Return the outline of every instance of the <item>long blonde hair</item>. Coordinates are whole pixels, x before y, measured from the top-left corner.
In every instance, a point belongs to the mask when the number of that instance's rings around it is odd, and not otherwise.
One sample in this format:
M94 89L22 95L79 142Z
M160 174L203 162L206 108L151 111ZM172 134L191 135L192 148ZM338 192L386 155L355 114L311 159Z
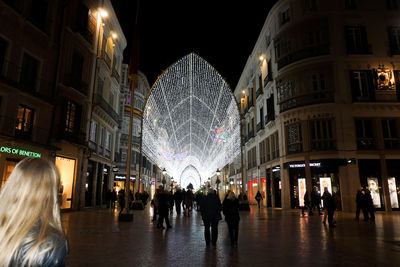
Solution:
M57 170L53 163L42 159L26 158L17 164L2 190L0 194L0 266L7 266L17 258L21 256L20 248L24 246L22 266L30 266L42 261L45 254L54 248L61 242L60 237L64 237L60 217L60 211L57 199L57 195L59 183L59 175Z

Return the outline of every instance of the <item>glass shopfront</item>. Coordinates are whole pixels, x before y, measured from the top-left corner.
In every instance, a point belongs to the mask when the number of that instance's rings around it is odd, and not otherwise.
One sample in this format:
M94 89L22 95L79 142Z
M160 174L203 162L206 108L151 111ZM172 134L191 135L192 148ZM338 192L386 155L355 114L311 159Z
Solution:
M272 171L271 169L267 169L266 172L266 201L267 207L272 207L272 181L271 183L272 177Z
M337 209L341 211L341 199L339 179L338 175L339 173L339 165L344 164L344 160L330 159L324 159L320 160L316 160L310 161L311 181L312 187L316 187L320 197L324 192L325 186L331 194L335 195ZM292 162L285 164L289 167L290 185L290 191L291 207L293 209L304 206L304 195L306 191L306 185L305 162L301 161L299 162Z
M376 210L385 210L382 185L381 170L380 159L359 159L358 162L360 181L361 187L367 187L370 191L374 206Z
M396 211L400 211L400 159L389 159L391 160L386 160L387 165L388 181L388 189L389 193L390 203L392 210Z

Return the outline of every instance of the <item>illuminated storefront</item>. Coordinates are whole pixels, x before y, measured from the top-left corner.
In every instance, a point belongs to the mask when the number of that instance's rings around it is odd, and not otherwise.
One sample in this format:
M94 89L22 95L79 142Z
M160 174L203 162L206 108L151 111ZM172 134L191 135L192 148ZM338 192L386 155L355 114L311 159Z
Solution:
M309 165L311 173L311 186L316 187L320 197L324 192L324 188L326 187L330 193L336 195L336 200L337 209L341 210L341 202L339 176L339 165L345 165L345 161L338 159L323 159L316 161L310 161ZM304 207L304 195L307 190L307 181L305 168L306 166L304 161L298 162L289 162L284 165L289 168L290 184L290 192L291 208Z
M361 187L365 187L369 188L373 202L373 204L376 210L384 210L385 208L382 185L381 168L380 159L359 159L358 162L360 181Z
M60 174L60 184L59 193L60 209L68 209L72 208L72 202L74 183L76 175L76 166L77 160L75 159L65 157L57 155L55 160L55 164Z
M121 190L125 190L126 178L126 174L114 174L114 188L117 192ZM133 191L133 188L136 177L136 175L131 175L130 177L130 181L129 186L130 184L130 190Z
M40 158L44 158L50 154L50 152L38 147L28 146L24 144L12 143L0 143L0 165L1 175L0 188L3 187L14 168L19 161L26 157Z

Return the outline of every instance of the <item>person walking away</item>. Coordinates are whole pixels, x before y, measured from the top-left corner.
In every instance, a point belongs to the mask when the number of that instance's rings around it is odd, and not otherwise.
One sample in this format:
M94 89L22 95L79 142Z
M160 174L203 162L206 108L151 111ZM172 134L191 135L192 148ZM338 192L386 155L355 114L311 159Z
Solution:
M327 204L326 209L328 213L328 223L330 228L332 228L336 227L336 223L334 220L334 215L336 208L336 203L335 194L331 195L328 190L325 191L329 194L327 198Z
M208 247L210 244L210 226L211 228L211 242L213 246L215 246L218 238L218 223L222 218L221 214L222 206L220 201L218 197L212 188L210 188L207 195L202 198L201 205L201 213L205 228L204 233L206 244Z
M17 164L1 191L0 196L0 266L65 266L68 251L66 239L62 227L60 215L60 207L58 201L58 192L60 179L58 171L52 162L37 158L25 158Z
M165 220L167 228L171 228L171 226L169 220L169 198L168 191L164 190L162 185L160 185L159 189L160 189L158 197L158 208L159 218L157 224L157 228L165 229L164 225L163 227L164 220Z
M191 190L189 188L186 192L185 197L185 211L184 215L185 215L189 216L192 210L193 200L193 194Z
M155 222L157 221L158 208L159 204L159 198L160 190L158 187L155 191L152 202L153 210L153 217L152 221Z
M260 202L263 198L260 192L261 191L258 191L255 197L256 201L257 201L259 210L260 210Z
M356 213L355 220L358 221L359 221L359 217L360 211L362 204L363 199L361 198L363 198L363 194L362 194L361 190L357 190L356 197Z
M362 193L361 204L361 209L363 213L363 217L364 217L363 221L367 222L369 220L368 209L368 203L366 194L366 190L367 190L364 186L361 192Z
M182 193L180 188L178 188L175 193L174 195L175 207L177 215L180 215L181 211L181 204L183 199L182 197Z
M235 195L233 191L228 191L228 193L225 198L223 202L223 213L225 217L225 221L227 222L232 247L233 246L237 246L238 239L239 225L240 218L239 211L239 202Z
M375 220L375 209L373 204L373 200L370 191L367 189L365 189L366 205L367 214L368 214L372 222L376 221Z
M182 207L184 213L185 211L185 202L186 192L184 188L182 190Z
M315 206L316 207L318 211L319 215L322 215L320 207L320 202L321 198L318 193L316 186L314 186L312 191L311 194L311 202L312 208L313 210Z
M308 209L310 210L309 212L309 216L313 214L312 213L310 202L308 191L306 191L304 195L304 207L302 207L302 216L306 215L304 214L304 210Z
M323 224L326 224L326 220L328 216L328 204L329 206L328 201L330 200L331 196L331 195L328 190L329 189L325 187L324 190L324 192L322 196L323 204L325 209L323 217Z

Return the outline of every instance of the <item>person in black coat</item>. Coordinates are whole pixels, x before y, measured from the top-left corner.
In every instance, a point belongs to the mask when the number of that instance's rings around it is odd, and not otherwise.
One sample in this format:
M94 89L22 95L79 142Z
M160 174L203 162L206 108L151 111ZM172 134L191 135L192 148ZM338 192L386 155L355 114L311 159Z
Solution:
M318 211L319 215L322 215L321 211L320 204L321 197L320 197L316 187L314 185L314 187L311 193L311 205L313 210L315 206L316 207Z
M181 191L182 190L178 188L174 194L175 207L177 215L180 215L181 211L181 204L183 200L183 196Z
M375 208L374 206L372 197L370 191L367 189L365 189L365 202L367 214L367 215L371 216L369 218L373 223L375 220Z
M201 213L205 228L204 232L206 244L208 247L210 244L210 226L211 228L211 242L214 247L217 241L218 235L218 223L222 218L221 214L222 206L219 197L217 196L212 188L210 188L207 195L202 198L201 205Z
M164 190L162 185L161 184L159 188L158 203L158 208L159 218L157 224L157 228L165 229L163 225L164 220L165 220L167 228L171 228L171 226L169 220L169 195L168 191Z
M238 239L239 225L240 218L239 211L239 202L235 195L233 191L228 191L228 192L223 202L223 213L225 217L225 221L227 222L232 247L233 246L237 246Z
M309 194L307 190L304 195L304 207L302 207L302 214L304 217L304 209L305 211L308 207L309 209L309 216L313 214L312 211L310 203Z

